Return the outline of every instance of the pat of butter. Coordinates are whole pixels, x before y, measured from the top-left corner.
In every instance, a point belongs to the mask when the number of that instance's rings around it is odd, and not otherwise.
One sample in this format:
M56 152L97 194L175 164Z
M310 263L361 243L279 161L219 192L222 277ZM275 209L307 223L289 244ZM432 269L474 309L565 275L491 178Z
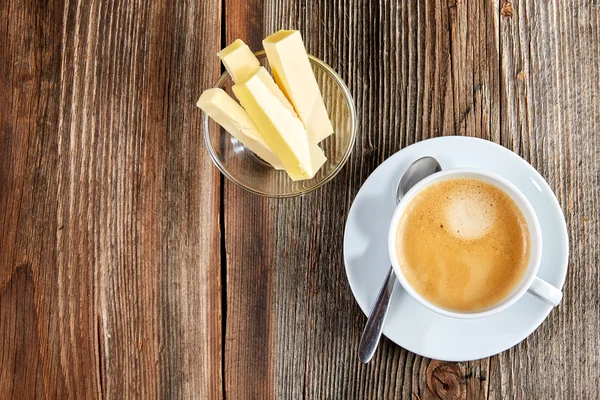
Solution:
M260 63L248 46L242 41L242 40L238 39L231 44L219 52L217 54L235 83L246 80L250 76L260 67Z
M222 89L218 88L205 90L196 105L220 125L228 132L237 139L258 156L270 164L275 168L281 170L283 167L277 156L273 153L263 138L255 124L251 119L243 108Z
M257 126L267 144L278 157L286 171L292 180L311 179L327 159L314 140L309 137L305 128L301 121L285 102L288 102L283 94L275 95L273 91L276 87L272 77L262 66L251 77L234 85L232 89L239 100Z
M275 80L285 95L291 102L310 135L318 143L333 133L333 128L330 120L318 85L315 77L299 31L291 30L281 30L263 40L263 45L273 73Z
M218 55L235 83L245 81L261 67L260 62L245 43L242 40L238 39L217 54ZM281 100L283 105L295 114L295 110L275 82L271 78L266 84L273 93L276 96Z

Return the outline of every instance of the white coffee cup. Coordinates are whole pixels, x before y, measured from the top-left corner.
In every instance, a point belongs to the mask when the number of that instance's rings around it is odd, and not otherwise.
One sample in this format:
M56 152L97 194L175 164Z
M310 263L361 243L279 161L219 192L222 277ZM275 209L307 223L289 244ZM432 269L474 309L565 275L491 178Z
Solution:
M516 303L527 291L552 306L557 306L562 298L562 292L553 286L537 277L542 255L542 237L538 219L531 205L525 196L511 183L498 175L471 168L457 168L443 171L432 175L417 183L399 202L392 218L388 239L389 252L396 277L408 293L424 306L442 315L457 318L479 318L488 316L503 310ZM507 194L517 205L525 218L530 235L530 256L526 271L520 281L510 293L494 305L480 310L465 312L446 309L431 303L415 290L407 280L399 264L396 243L400 219L407 207L418 194L426 188L439 182L450 178L475 178L493 185Z

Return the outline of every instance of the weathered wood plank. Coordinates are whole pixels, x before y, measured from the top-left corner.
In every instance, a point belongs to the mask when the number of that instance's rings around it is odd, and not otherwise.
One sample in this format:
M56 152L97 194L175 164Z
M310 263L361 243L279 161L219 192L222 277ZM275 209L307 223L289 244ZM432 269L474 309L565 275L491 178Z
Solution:
M275 258L278 251L276 217L279 205L277 201L258 197L246 192L229 182L225 182L223 188L224 237L226 254L226 316L224 349L225 355L225 373L224 380L226 398L277 398L274 389L274 361L277 332L272 308L276 303L272 299L275 274L279 267ZM255 52L262 48L262 40L266 35L263 23L264 5L262 1L237 1L225 0L225 16L226 34L223 46L238 38L244 40ZM218 61L215 53L214 59Z
M600 144L600 76L597 64L600 54L600 8L592 2L558 2L552 3L513 1L511 5L512 12L501 17L502 71L503 76L502 105L502 136L518 139L513 142L514 149L539 170L556 193L566 217L570 240L570 261L563 302L525 342L499 357L506 373L496 377L502 381L499 398L517 394L520 398L536 392L536 397L559 398L600 398L600 366L598 362L600 351L600 304L599 300L600 276L598 271L600 218L599 190Z
M212 168L200 134L201 115L194 105L199 89L215 79L220 69L212 57L220 42L220 3L213 2L143 2L127 7L117 3L107 13L111 18L102 35L110 43L99 56L109 66L102 80L111 82L106 95L112 105L99 110L101 120L114 121L101 136L111 138L102 147L113 152L106 164L110 168L101 181L116 185L117 191L107 190L106 213L118 203L105 237L99 236L100 243L111 243L111 230L116 229L121 232L111 246L99 250L109 261L101 266L99 302L105 335L103 347L106 358L106 391L110 397L119 397L123 392L135 397L191 398L221 396L220 265L218 222L218 176ZM118 339L114 333L122 330Z
M97 348L97 320L94 308L94 288L93 253L90 249L88 220L84 220L88 201L76 196L60 179L79 181L81 168L81 149L70 157L68 146L71 116L64 108L65 103L76 103L71 96L73 68L64 61L71 60L74 49L66 49L68 36L75 36L74 25L62 25L74 8L60 1L38 3L34 1L0 2L1 29L0 54L0 82L1 88L0 108L0 337L0 394L14 398L74 397L95 398L100 394L100 375ZM71 169L64 163L69 159L74 161ZM87 191L87 185L80 185L81 192Z
M27 2L0 3L3 34L0 50L2 94L0 163L0 333L4 339L0 345L0 392L16 398L157 398L217 398L222 395L219 203L219 178L210 161L201 137L201 116L194 104L199 92L218 77L219 67L212 56L220 44L220 0L197 2Z

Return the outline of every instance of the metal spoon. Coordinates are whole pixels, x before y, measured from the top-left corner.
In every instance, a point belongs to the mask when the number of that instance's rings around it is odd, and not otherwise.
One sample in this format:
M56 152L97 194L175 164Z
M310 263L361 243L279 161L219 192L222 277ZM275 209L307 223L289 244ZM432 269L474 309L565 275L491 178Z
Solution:
M361 338L358 350L359 359L364 363L368 363L372 358L375 352L381 337L383 327L396 278L392 267L391 266L372 309ZM405 172L398 184L396 192L396 203L398 204L403 196L418 182L426 177L442 170L441 166L435 158L427 156L414 161Z

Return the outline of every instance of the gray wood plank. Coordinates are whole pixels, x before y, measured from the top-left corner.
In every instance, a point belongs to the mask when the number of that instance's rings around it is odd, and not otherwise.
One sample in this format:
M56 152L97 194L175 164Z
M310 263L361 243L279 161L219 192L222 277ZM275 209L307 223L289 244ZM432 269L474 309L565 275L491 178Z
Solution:
M513 381L512 385L503 386L503 395L509 395L516 388L521 396L533 393L556 398L598 398L600 394L600 367L598 363L600 352L600 304L599 300L600 276L598 272L600 213L599 201L600 135L600 77L597 64L600 56L600 8L592 2L568 2L548 3L514 1L512 5L513 14L501 17L502 73L505 78L502 93L502 137L513 137L513 149L534 165L548 181L558 198L566 218L571 243L569 268L563 302L531 336L513 351L521 360L517 367L498 379ZM512 353L503 358L508 365Z

